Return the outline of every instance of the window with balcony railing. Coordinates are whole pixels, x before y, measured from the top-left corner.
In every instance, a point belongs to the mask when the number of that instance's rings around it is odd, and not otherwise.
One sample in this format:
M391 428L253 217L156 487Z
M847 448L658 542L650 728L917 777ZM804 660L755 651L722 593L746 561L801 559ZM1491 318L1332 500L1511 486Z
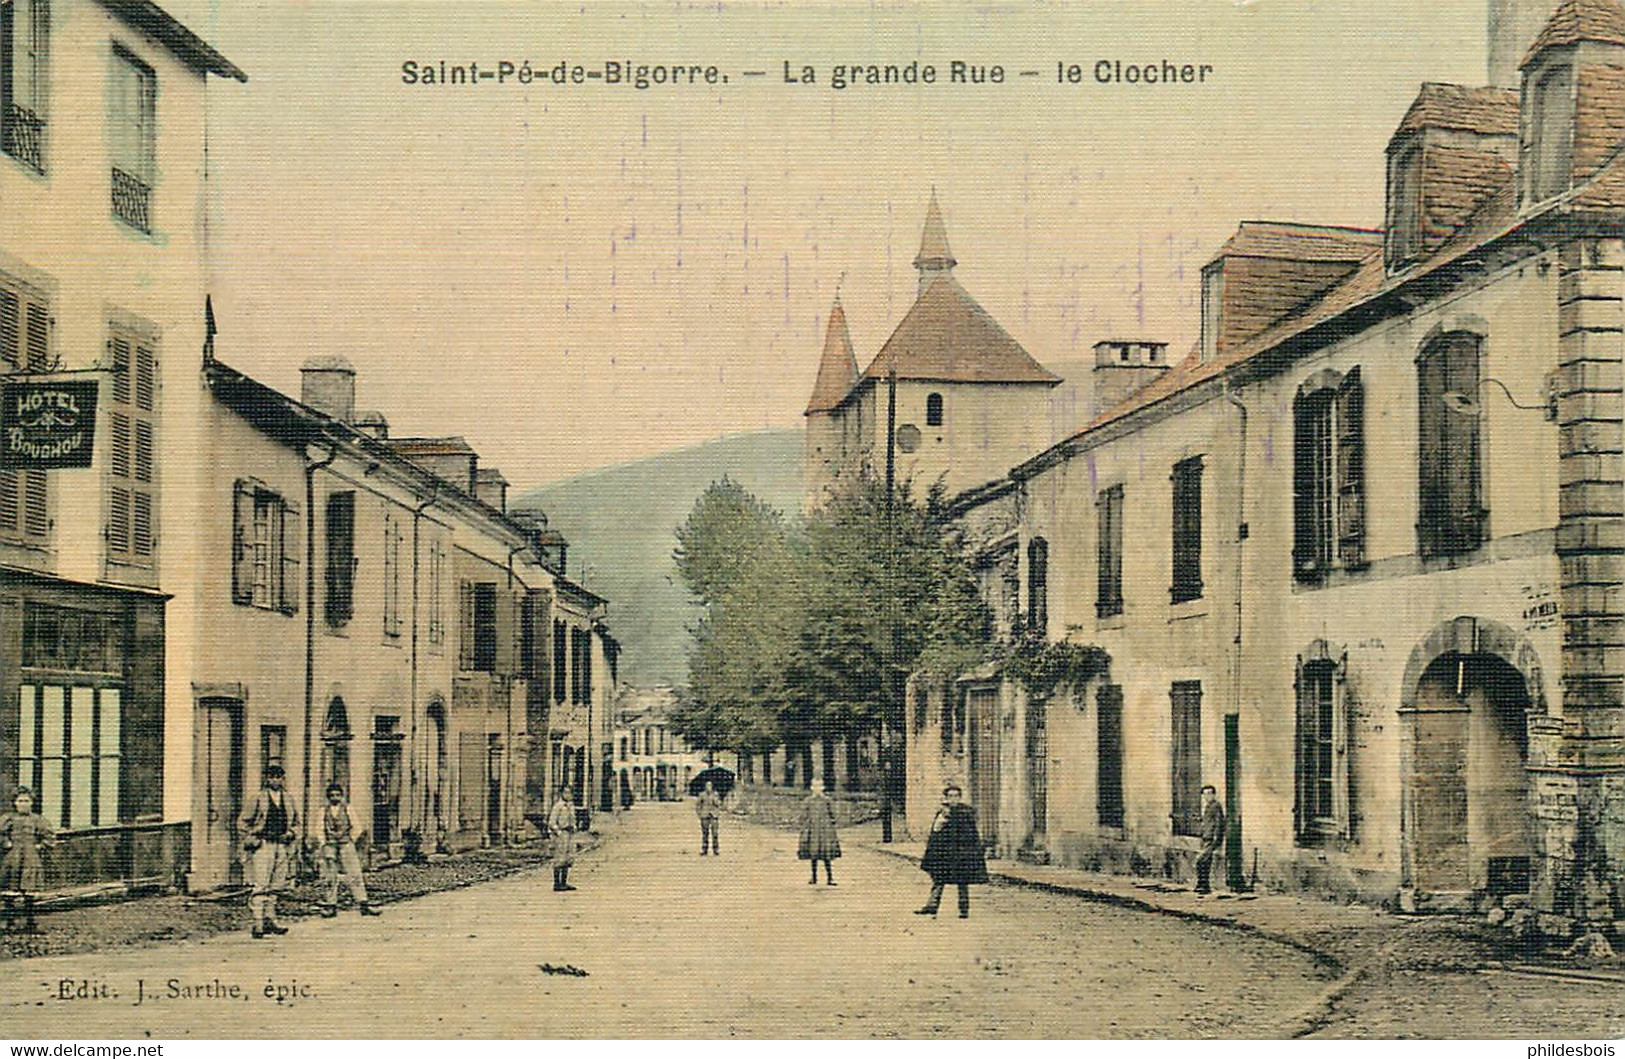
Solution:
M48 13L48 0L8 0L0 5L0 150L43 175L45 169L45 155Z
M109 119L111 152L111 206L114 217L145 233L152 230L151 210L156 152L155 131L155 79L151 69L124 51L115 49Z

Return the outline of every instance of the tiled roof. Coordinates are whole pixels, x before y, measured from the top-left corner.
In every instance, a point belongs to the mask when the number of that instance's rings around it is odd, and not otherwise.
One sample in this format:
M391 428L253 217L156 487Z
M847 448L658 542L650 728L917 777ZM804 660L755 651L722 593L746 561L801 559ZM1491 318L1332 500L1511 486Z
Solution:
M985 382L1058 384L1061 378L1046 370L981 307L950 274L937 277L921 294L864 373L863 379L884 379L894 360L898 377L906 379L980 383Z
M443 438L406 438L386 439L382 442L393 450L408 455L476 455L475 451L461 435Z
M1513 170L1510 162L1490 152L1443 146L1425 148L1422 159L1423 233L1425 250L1431 252L1448 240L1496 190L1510 184Z
M1362 260L1373 248L1382 246L1383 233L1376 230L1279 222L1243 221L1233 236L1225 243L1216 256L1234 256L1272 258L1303 262L1356 262Z
M1573 176L1576 182L1583 181L1618 150L1625 139L1625 68L1587 64L1577 69L1575 129L1573 147Z
M1547 48L1573 44L1583 40L1592 40L1625 45L1625 8L1616 0L1564 0L1554 12L1527 52L1520 66L1525 66L1541 51Z
M1625 210L1625 155L1615 155L1570 201L1570 205L1582 209Z
M1492 87L1472 87L1445 83L1425 82L1395 132L1396 137L1428 126L1472 131L1492 135L1516 135L1519 130L1519 93L1514 90Z
M813 391L804 415L829 411L839 406L858 378L858 368L842 305L837 297L831 310L827 325L824 346Z

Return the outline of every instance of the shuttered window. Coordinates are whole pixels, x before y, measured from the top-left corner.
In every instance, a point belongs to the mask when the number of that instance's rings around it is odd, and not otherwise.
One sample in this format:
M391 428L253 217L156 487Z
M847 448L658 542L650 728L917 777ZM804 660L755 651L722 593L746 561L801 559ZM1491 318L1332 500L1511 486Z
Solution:
M325 618L329 626L340 627L352 620L354 609L354 584L356 561L354 542L355 522L355 494L352 490L329 494L326 504L325 530L326 534Z
M232 598L240 605L279 611L290 615L297 612L299 595L302 590L300 512L298 506L257 482L245 479L235 482L233 508Z
M1318 579L1334 568L1354 569L1365 565L1365 541L1363 386L1357 368L1334 386L1324 386L1298 395L1294 409L1294 573L1301 580Z
M1171 687L1171 817L1173 833L1177 835L1198 836L1200 831L1202 773L1201 752L1201 709L1202 687L1200 681L1177 681Z
M1482 506L1480 417L1460 409L1463 399L1476 403L1478 399L1481 336L1468 332L1450 332L1434 338L1417 359L1419 399L1419 478L1418 543L1422 556L1462 554L1476 549L1484 539L1488 514Z
M564 703L566 694L567 662L566 628L563 622L555 621L553 625L553 699L555 703Z
M400 555L403 536L402 520L394 510L386 506L384 511L382 548L383 590L382 624L384 635L388 637L400 637L403 626L401 607L401 592L402 572Z
M472 641L472 651L468 668L474 671L490 673L497 671L498 639L498 606L499 602L496 583L474 583L471 587L469 599Z
M1047 601L1048 547L1046 538L1036 537L1029 542L1027 554L1028 564L1028 602L1027 619L1029 630L1041 637L1047 635Z
M1172 582L1170 590L1171 603L1180 603L1200 598L1203 593L1201 566L1202 504L1202 478L1203 466L1201 456L1179 461L1174 467L1172 478Z
M1097 499L1097 617L1104 618L1121 614L1123 610L1123 583L1122 576L1124 487L1120 484L1099 492Z
M444 584L445 550L439 539L431 539L428 546L427 623L427 639L430 644L437 645L444 640L444 606L443 602Z
M1297 733L1295 824L1299 841L1310 842L1331 837L1352 837L1352 789L1350 763L1350 729L1352 713L1347 694L1346 659L1336 660L1323 656L1306 659L1299 656L1296 673Z
M5 0L0 6L0 149L41 174L45 171L45 144L48 78L47 73L49 23L48 0Z
M42 299L0 278L0 373L42 370L51 363L50 344L51 322L47 307ZM0 471L0 541L17 544L40 546L47 544L50 536L48 478L44 470Z
M155 566L157 538L158 465L157 461L158 389L158 358L156 341L117 326L110 328L107 361L112 370L111 399L107 406L110 441L107 481L107 521L105 529L108 559L112 563L149 569Z
M108 140L111 151L111 203L113 215L142 232L151 232L151 206L156 150L155 78L152 69L121 49L114 49L109 95Z
M1119 827L1124 826L1123 767L1123 729L1122 725L1123 695L1121 684L1102 684L1096 694L1097 712L1097 818L1100 826Z

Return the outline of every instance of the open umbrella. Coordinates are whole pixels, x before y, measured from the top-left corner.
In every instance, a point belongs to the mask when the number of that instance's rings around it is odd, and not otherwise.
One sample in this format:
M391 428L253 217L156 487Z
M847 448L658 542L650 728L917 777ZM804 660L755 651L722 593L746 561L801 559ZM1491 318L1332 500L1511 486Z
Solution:
M726 797L732 790L736 782L735 772L720 766L713 765L704 769L693 777L689 784L689 793L694 796L702 792L708 782L712 784L719 796Z

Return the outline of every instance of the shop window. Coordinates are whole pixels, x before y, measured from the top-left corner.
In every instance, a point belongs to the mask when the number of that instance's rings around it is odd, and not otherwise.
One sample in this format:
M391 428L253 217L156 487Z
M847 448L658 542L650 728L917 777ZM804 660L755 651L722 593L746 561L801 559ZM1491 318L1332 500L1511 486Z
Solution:
M120 688L75 684L22 682L18 699L18 784L31 787L36 792L36 810L55 827L73 830L110 826L120 822L120 781L123 695Z

